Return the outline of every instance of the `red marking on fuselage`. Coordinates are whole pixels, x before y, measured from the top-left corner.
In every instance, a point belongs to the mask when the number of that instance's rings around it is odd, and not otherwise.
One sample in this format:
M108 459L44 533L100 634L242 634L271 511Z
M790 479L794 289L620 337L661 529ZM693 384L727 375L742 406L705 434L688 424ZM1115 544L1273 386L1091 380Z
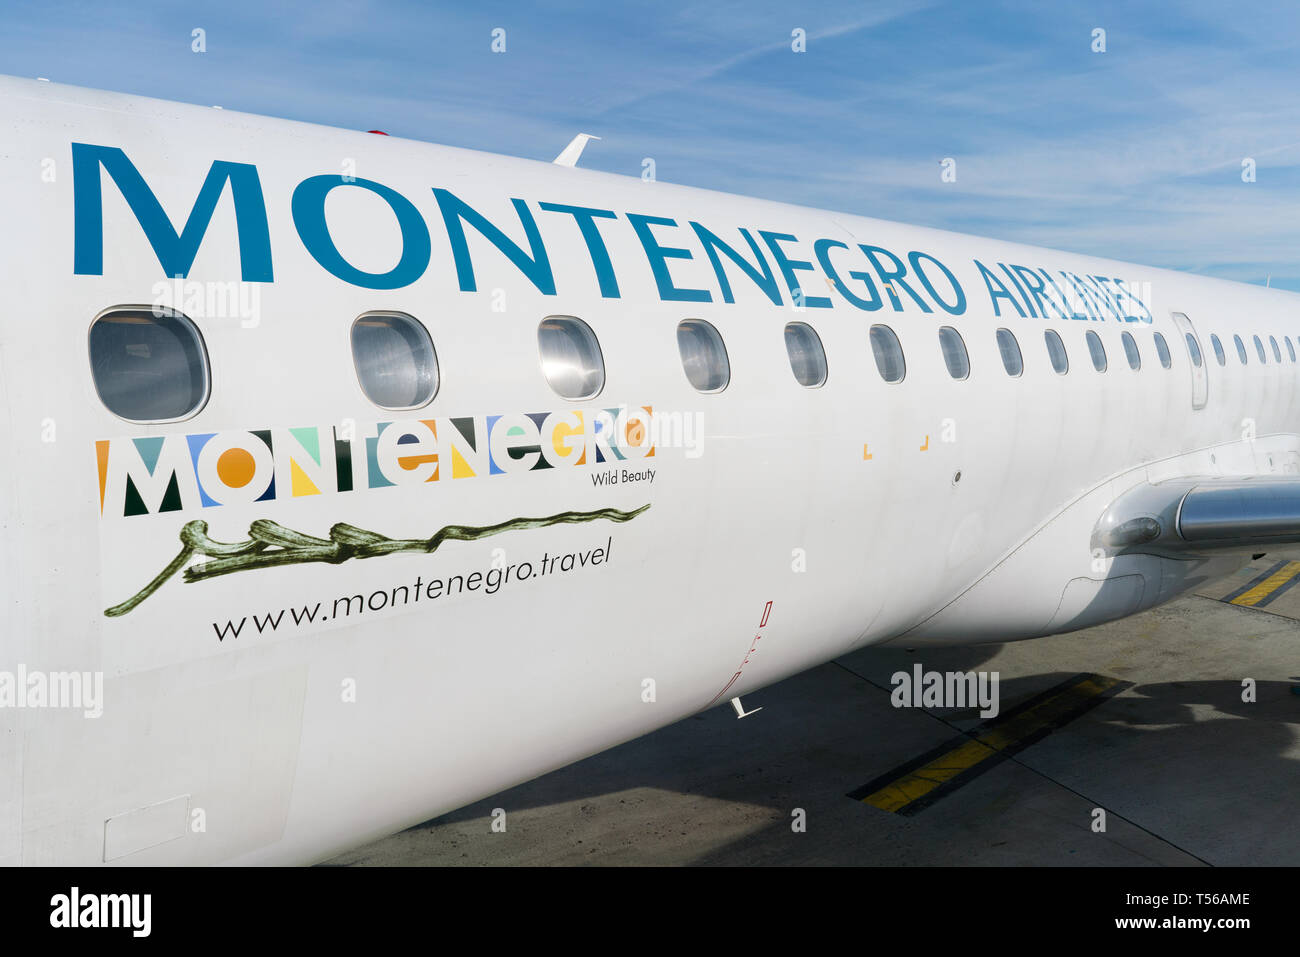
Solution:
M740 667L718 694L706 705L706 709L721 699L732 686L741 676L743 669L749 662L756 649L761 636L761 629L767 625L773 602L769 600L765 605L759 626L760 633L755 633L752 642L741 663Z

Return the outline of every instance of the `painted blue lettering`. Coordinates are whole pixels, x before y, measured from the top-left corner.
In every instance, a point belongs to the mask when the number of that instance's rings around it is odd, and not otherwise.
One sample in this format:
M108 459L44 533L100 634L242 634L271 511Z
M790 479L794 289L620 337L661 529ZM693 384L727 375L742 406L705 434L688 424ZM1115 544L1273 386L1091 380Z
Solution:
M634 229L644 249L662 300L667 301L712 302L712 296L708 290L677 287L673 282L667 266L667 259L693 259L691 251L681 248L660 246L650 230L652 225L677 227L676 221L669 218L630 213L626 215Z
M809 296L801 288L795 275L795 271L815 271L810 261L790 260L780 246L779 242L797 242L795 235L760 230L760 234L770 248L792 296L798 301L801 296L803 306L814 308L832 308L832 302L829 297Z
M523 200L515 198L511 201L519 217L529 244L531 256L493 224L461 199L446 189L433 188L445 224L451 245L461 291L472 292L477 290L476 278L464 228L465 223L470 225L510 260L540 292L546 295L556 295L556 289L548 257L532 214Z
M727 255L760 289L775 305L782 305L780 291L770 266L749 231L742 226L739 231L750 247L758 266L754 266L732 247L699 223L691 221L690 225L697 235L713 267L726 303L735 303L732 289L718 254L719 250Z
M620 291L607 248L595 222L596 218L613 219L617 218L616 213L609 210L542 202L538 204L544 210L572 215L578 225L588 250L598 281L602 298L613 299L620 298Z
M904 290L921 309L924 313L933 313L932 308L903 280L906 273L906 266L891 252L882 247L859 244L860 248L870 261L887 293L895 311L902 312L903 305L894 287L895 283ZM893 269L886 269L879 260L880 255L887 257L893 265Z
M834 288L851 304L860 309L867 311L876 311L883 307L883 301L873 281L870 273L865 271L850 271L849 276L862 282L870 293L871 299L864 299L853 292L845 285L831 262L829 253L832 248L848 249L847 244L833 239L824 238L816 241L814 245L814 253L823 271L830 280Z
M256 167L248 164L220 161L212 163L182 231L178 234L156 197L124 152L120 149L73 142L74 212L74 274L103 275L103 222L101 165L117 186L153 248L165 275L187 277L227 181L230 185L235 211L242 280L256 282L271 282L273 278L271 251L265 204Z

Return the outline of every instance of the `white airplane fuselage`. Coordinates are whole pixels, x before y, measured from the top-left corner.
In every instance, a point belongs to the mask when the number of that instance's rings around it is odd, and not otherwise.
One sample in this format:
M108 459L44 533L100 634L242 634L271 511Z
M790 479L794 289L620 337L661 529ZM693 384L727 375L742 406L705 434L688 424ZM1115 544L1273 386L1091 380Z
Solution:
M867 645L1005 641L1065 632L1136 613L1238 568L1263 546L1205 555L1110 553L1093 540L1100 515L1132 487L1193 477L1294 475L1300 468L1298 365L1287 353L1300 336L1300 299L1291 293L1022 245L419 142L25 80L0 80L7 309L0 318L0 420L7 432L0 509L0 665L17 697L0 709L0 862L14 864L300 863L316 861L435 816ZM87 330L107 310L162 302L189 317L202 334L211 376L207 402L181 421L126 422L104 406L92 375ZM405 412L377 408L360 388L348 339L355 319L395 311L423 323L436 349L440 385L430 403ZM274 562L187 581L181 567L150 591L196 520L216 542L243 543L257 519L322 542L334 559ZM539 363L538 324L548 316L580 317L598 337L606 380L596 398L572 402L553 391ZM731 378L721 392L699 393L684 375L676 328L686 318L712 323L725 343ZM102 674L101 714L32 703L22 672ZM782 332L791 321L813 326L827 354L825 385L806 389L793 377ZM341 522L392 541L420 542L451 525L477 529L432 548L339 552L329 530ZM883 381L868 335L877 323L896 332L907 363L902 382ZM969 354L970 377L953 379L938 342L941 326L957 329ZM1024 374L1007 374L996 337L1002 327L1017 337ZM1054 372L1043 337L1050 328L1063 338L1070 371ZM252 479L222 469L218 446L253 464ZM1196 371L1177 315L1185 315L1205 357ZM1094 370L1086 333L1101 337L1109 368ZM1121 335L1132 334L1143 364L1129 368ZM718 238L751 265L749 273L691 224ZM1171 368L1158 361L1155 333L1169 344ZM521 520L576 514L545 526Z

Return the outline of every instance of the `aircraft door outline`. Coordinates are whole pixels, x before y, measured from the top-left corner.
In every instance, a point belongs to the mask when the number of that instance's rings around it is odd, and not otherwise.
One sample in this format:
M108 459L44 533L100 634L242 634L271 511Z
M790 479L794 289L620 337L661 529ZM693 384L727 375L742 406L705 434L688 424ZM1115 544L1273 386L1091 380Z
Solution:
M1204 409L1208 400L1208 360L1199 338L1189 318L1182 312L1172 312L1172 319L1184 340L1184 346L1187 347L1187 337L1190 336L1196 347L1196 352L1200 359L1198 365L1189 353L1189 362L1192 378L1192 409L1197 410Z

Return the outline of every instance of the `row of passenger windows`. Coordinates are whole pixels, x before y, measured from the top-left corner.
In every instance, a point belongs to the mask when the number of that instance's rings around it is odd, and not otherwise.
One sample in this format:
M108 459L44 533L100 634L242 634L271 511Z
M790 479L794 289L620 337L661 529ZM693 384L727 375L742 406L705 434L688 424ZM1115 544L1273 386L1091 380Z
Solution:
M147 309L114 309L100 316L91 326L89 340L92 374L98 394L109 410L122 418L140 423L173 421L195 414L208 400L210 381L206 348L196 325L181 313ZM436 348L423 324L404 313L377 312L360 315L351 328L351 349L358 380L367 398L381 408L398 411L420 408L432 400L440 387ZM537 327L542 372L553 390L564 399L583 400L599 395L606 379L603 358L596 336L587 324L574 317L550 316ZM677 343L685 376L694 389L706 394L723 391L730 381L730 368L724 341L714 326L704 320L686 319L677 326ZM809 324L795 321L785 325L784 339L792 374L801 387L818 388L827 381L827 358L819 336ZM882 380L893 384L906 378L906 362L899 338L889 325L871 325L868 339ZM937 332L943 361L952 379L966 380L972 372L965 342L956 328L944 325ZM998 328L996 342L1006 375L1019 378L1025 369L1019 341L1010 329ZM1047 355L1054 372L1066 375L1071 365L1063 340L1054 329L1043 331ZM1099 373L1108 370L1107 353L1098 333L1088 329L1085 338L1091 364ZM1141 369L1142 357L1132 332L1120 334L1125 360L1131 370ZM1166 370L1172 367L1171 351L1162 333L1152 332L1157 359ZM1204 362L1196 338L1185 335L1189 358L1197 368ZM1227 356L1218 335L1209 336L1219 366L1227 365ZM1248 364L1247 349L1240 336L1232 336L1239 363ZM1252 340L1261 364L1269 361L1262 341L1257 335ZM1283 339L1290 362L1297 362L1296 348L1289 337ZM1277 338L1268 336L1275 362L1283 362Z
M905 377L906 365L898 338L889 326L877 325L870 329L871 345L878 370L886 382L899 382ZM938 333L943 359L951 377L960 380L970 376L969 360L964 341L955 327L943 326ZM1011 329L999 328L996 332L997 345L1005 371L1011 378L1023 374L1024 364L1018 341ZM1053 370L1063 376L1070 370L1069 358L1062 338L1054 329L1044 330L1045 347ZM1109 362L1105 347L1097 333L1089 329L1085 337L1090 360L1096 372L1107 372ZM1120 337L1127 365L1134 371L1141 369L1142 360L1136 339L1130 331L1123 331ZM1172 356L1164 335L1153 331L1152 336L1157 357L1162 367L1169 370L1172 366ZM1185 337L1189 359L1199 369L1204 363L1200 347L1193 334L1187 333ZM1220 338L1212 333L1210 340L1219 366L1227 366L1227 357ZM1240 364L1248 364L1247 350L1240 337L1234 334L1233 341ZM1260 362L1266 364L1269 360L1259 336L1253 336L1253 342ZM1276 337L1268 336L1275 362L1282 363L1282 352ZM1282 337L1291 363L1297 362L1297 350L1289 337Z
M95 320L88 335L91 365L95 389L108 409L123 419L140 423L173 421L191 416L205 405L211 388L206 347L196 325L183 314L166 310L133 308L110 310ZM401 313L366 313L354 321L350 335L352 356L359 383L368 400L385 410L414 410L430 403L439 389L439 366L433 342L426 328L414 317ZM604 360L596 336L587 324L574 317L550 316L537 327L542 372L555 393L569 400L585 400L600 394L605 384ZM688 318L677 326L677 342L686 379L700 392L712 393L724 390L730 381L729 359L720 334L709 322ZM819 337L807 323L789 323L784 333L793 374L802 385L815 388L826 381L826 357Z

